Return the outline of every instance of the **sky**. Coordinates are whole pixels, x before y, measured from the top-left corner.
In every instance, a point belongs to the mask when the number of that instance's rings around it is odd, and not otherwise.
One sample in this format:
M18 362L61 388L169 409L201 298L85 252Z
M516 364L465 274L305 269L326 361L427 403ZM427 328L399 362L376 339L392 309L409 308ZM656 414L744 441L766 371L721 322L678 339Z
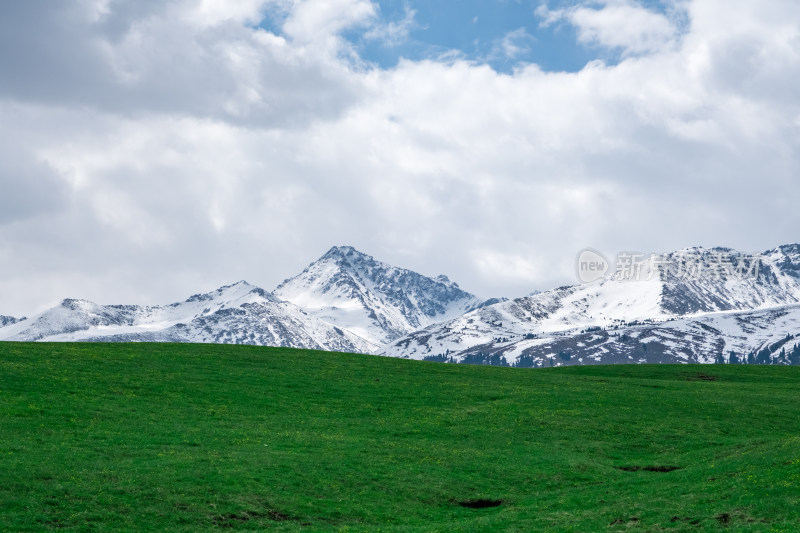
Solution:
M664 252L692 246L726 246L753 253L800 240L800 3L795 0L452 0L28 0L0 3L0 314L28 317L70 296L105 303L165 304L242 279L270 290L336 245L352 245L375 258L431 276L446 274L463 288L484 297L514 297L576 281L574 261L587 246L611 256L621 251Z

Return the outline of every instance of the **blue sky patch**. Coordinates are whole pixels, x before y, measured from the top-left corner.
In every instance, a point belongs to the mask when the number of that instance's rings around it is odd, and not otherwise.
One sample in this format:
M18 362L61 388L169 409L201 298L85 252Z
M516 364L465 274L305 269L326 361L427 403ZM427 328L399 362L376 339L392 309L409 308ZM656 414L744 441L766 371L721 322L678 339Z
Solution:
M527 63L536 63L545 71L578 71L590 61L599 59L608 64L616 64L621 58L619 50L609 49L579 42L576 29L564 20L545 26L535 10L544 3L550 10L582 4L597 8L602 7L602 2L580 2L565 0L552 0L546 3L535 0L379 0L379 26L371 28L354 28L341 35L352 43L362 59L384 68L393 68L401 58L412 60L435 59L447 56L453 56L491 65L497 72L510 72L517 66ZM638 4L656 12L667 13L672 0L640 0ZM261 26L279 34L283 19L281 13L268 13Z
M577 70L596 57L595 53L578 44L574 28L561 23L540 29L540 20L534 12L539 3L509 0L464 0L460 1L432 0L413 2L401 0L381 0L380 5L381 18L385 21L399 21L405 18L407 8L414 11L414 22L409 30L408 39L401 43L386 43L369 37L363 33L347 35L357 46L363 58L386 68L394 66L401 57L413 60L438 57L456 51L462 57L481 63L487 63L497 70L507 72L520 63L536 63L546 70Z

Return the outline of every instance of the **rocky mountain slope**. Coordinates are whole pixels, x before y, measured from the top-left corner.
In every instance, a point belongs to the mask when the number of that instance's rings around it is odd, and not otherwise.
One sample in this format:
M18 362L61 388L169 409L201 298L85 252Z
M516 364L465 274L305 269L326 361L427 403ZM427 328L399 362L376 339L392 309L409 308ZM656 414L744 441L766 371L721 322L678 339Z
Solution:
M279 300L270 293L245 282L240 282L209 293L195 295L182 302L164 306L100 305L84 300L67 299L57 306L33 318L0 328L0 339L26 341L133 341L229 343L280 346L340 351L369 352L376 350L376 346L361 338L310 315L291 303Z
M747 362L749 357L761 357L757 360L763 364L800 364L800 359L789 359L792 353L800 356L800 304L755 311L718 312L660 321L645 320L605 327L591 327L577 331L501 336L459 351L431 352L397 351L396 356L443 362L529 367L561 366L583 364L650 363L692 363Z
M283 282L274 292L277 297L295 304L314 316L354 333L376 344L384 344L404 335L429 325L457 317L480 306L483 301L464 290L445 276L430 278L409 270L388 265L350 247L334 247L296 276Z
M800 301L800 245L788 245L751 257L726 248L707 249L693 248L642 261L637 268L622 268L606 279L591 284L568 286L481 308L449 321L419 330L392 343L382 352L386 355L415 358L448 358L456 361L468 360L476 354L490 354L492 358L512 364L521 356L533 356L545 361L563 351L591 355L583 339L570 344L553 339L578 338L585 330L606 331L641 322L661 323L661 327L667 329L683 322L673 322L682 317L697 317L721 311L750 311L797 305ZM720 351L754 349L758 343L754 336L753 345L745 346L730 339L720 346ZM677 346L667 346L666 357L681 361L686 351ZM596 362L616 362L612 353L627 353L625 349L607 349L609 353ZM773 325L778 335L794 332L791 323ZM715 358L717 353L697 348L699 359Z
M0 315L0 328L5 326L8 325L13 324L21 320L10 316Z

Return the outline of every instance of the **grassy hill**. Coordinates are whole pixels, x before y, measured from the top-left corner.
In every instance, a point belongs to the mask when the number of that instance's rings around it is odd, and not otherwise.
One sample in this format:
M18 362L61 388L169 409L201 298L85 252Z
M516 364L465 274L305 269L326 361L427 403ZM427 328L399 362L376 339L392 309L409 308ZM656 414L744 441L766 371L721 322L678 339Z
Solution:
M368 356L239 346L142 344L0 344L0 528L4 531L211 531L218 530L430 532L435 531L800 531L800 417L798 411L800 368L756 366L648 366L578 367L532 370L438 364Z

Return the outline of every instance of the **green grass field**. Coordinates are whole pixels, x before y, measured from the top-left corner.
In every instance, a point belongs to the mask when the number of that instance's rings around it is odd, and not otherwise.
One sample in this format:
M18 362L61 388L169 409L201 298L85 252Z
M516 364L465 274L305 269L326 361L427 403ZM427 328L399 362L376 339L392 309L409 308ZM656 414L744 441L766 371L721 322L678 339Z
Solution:
M40 344L0 343L0 531L205 531L224 530L434 532L473 531L800 531L800 368L764 366L604 366L532 370L437 364L358 355L237 346L141 344Z

